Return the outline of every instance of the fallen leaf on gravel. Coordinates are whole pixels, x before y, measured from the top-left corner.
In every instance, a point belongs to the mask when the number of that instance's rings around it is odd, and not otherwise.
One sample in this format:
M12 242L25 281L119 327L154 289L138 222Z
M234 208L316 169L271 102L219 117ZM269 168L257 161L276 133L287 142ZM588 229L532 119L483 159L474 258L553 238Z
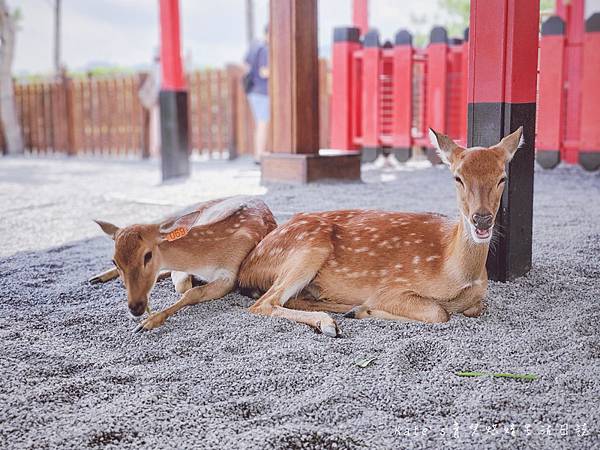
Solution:
M368 366L374 361L378 358L375 357L368 357L364 358L359 358L354 361L356 365L362 368L366 368Z

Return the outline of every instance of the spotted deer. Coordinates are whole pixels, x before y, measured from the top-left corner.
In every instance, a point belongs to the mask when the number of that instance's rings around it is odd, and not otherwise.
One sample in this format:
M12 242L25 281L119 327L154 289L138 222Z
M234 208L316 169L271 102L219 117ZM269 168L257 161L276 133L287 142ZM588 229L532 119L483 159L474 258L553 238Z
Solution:
M444 163L448 165L454 177L460 215L456 220L439 214L349 210L298 214L264 238L243 262L238 282L241 287L255 287L265 292L250 309L253 313L284 318L311 326L327 335L335 337L339 332L336 322L324 311L344 313L346 317L361 319L370 317L383 319L419 321L433 323L445 322L453 312L475 317L481 314L487 287L486 262L494 223L507 177L505 167L522 143L522 127L492 147L463 148L446 136L430 129L430 137Z
M150 330L162 325L166 319L184 307L222 297L234 289L240 265L254 247L277 225L269 208L259 199L235 197L202 203L190 212L155 224L137 224L122 228L103 221L96 221L103 231L115 241L114 259L115 269L104 274L98 279L103 281L120 275L126 287L130 314L137 317L148 311L149 295L161 271L169 270L177 291L183 294L179 301L163 311L150 314L134 331ZM200 286L192 286L193 276L207 283Z

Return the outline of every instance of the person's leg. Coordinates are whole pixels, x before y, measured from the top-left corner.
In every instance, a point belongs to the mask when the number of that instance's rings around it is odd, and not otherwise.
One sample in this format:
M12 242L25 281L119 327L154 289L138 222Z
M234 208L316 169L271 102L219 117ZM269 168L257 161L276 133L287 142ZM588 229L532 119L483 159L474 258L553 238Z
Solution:
M266 148L268 135L267 136L268 128L268 122L264 121L256 121L255 138L255 159L260 163L261 158L265 152Z

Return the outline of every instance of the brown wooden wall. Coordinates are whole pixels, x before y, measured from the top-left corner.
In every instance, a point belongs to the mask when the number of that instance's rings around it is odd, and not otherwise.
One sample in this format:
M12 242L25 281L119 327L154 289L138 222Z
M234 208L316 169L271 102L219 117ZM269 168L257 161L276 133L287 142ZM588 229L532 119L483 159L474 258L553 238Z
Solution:
M149 125L149 112L142 107L137 93L146 74L134 74L76 78L65 77L57 80L38 82L15 81L15 98L26 150L30 154L51 154L121 156L143 157L148 155ZM231 65L226 68L195 71L187 75L189 98L190 130L190 144L192 152L210 157L223 157L226 153L240 155L253 153L254 123L241 82L243 70L240 66ZM330 76L326 61L320 61L320 115L321 147L328 147ZM0 124L0 151L5 147Z

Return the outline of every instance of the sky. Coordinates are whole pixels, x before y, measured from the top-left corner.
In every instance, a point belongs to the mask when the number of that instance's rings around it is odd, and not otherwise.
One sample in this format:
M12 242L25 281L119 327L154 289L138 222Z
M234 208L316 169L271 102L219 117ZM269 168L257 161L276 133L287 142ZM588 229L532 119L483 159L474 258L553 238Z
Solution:
M92 66L105 64L129 67L140 67L149 64L158 47L158 0L63 0L62 60L69 70L84 70ZM245 51L245 0L180 0L180 9L182 29L182 52L188 67L221 67L228 63L241 61ZM15 75L52 72L53 36L53 0L7 0L10 7L20 7L22 15L13 70ZM443 22L439 15L436 0L370 0L370 25L379 28L382 37L391 39L396 31L404 26L415 31L427 32L436 22ZM351 24L351 0L319 0L319 49L322 56L329 56L333 27ZM268 0L255 0L255 30L262 30L268 19ZM426 17L416 28L414 16Z

